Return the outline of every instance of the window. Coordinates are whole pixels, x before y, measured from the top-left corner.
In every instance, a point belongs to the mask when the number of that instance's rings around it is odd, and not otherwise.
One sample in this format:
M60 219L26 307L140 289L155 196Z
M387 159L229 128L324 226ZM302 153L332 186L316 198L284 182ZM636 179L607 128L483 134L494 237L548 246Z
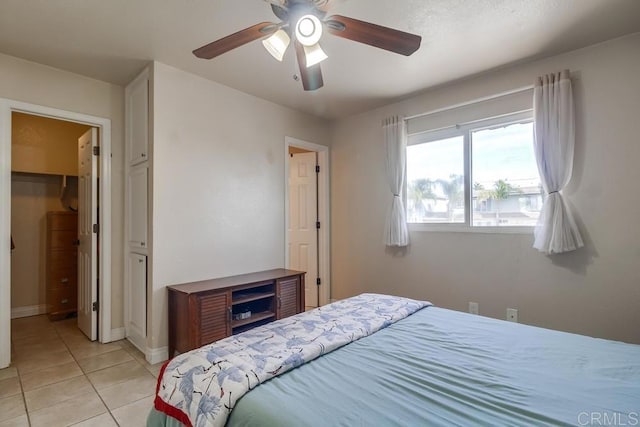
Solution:
M543 192L533 152L533 125L530 111L435 131L410 135L407 150L407 222L412 223L441 224L458 224L464 227L531 227L537 223L543 200Z
M464 138L459 136L425 143L407 146L407 222L452 223L465 223L464 208Z

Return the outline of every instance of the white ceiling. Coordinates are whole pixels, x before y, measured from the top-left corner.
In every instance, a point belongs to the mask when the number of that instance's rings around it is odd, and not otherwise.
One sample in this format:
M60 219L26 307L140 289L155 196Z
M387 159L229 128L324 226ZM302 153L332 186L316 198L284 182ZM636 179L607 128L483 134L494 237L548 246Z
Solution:
M322 65L325 86L316 92L304 92L301 83L292 79L297 70L292 49L288 51L283 63L276 62L256 41L209 61L196 58L191 52L195 48L261 21L277 21L266 1L258 0L0 0L0 52L103 80L124 85L150 60L157 60L273 102L323 117L333 118L361 112L434 86L523 60L551 55L640 31L640 0L335 0L329 14L339 14L422 35L422 47L413 56L405 57L325 34L321 43L329 57Z

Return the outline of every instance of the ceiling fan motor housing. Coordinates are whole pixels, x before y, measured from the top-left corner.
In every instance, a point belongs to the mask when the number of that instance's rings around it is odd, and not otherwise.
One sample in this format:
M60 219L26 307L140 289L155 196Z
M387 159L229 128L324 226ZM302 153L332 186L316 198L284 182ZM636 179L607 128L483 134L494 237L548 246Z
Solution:
M295 31L296 39L305 46L312 46L318 43L322 35L322 23L315 15L307 14L298 19L295 25Z

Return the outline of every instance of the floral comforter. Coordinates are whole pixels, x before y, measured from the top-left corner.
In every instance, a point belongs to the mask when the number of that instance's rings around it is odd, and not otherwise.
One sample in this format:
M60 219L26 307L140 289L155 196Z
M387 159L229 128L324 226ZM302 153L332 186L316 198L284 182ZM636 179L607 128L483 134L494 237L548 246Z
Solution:
M158 381L154 407L188 426L223 426L238 399L259 384L349 343L371 334L429 305L431 303L399 297L376 294L363 294L343 300L259 327L175 357L164 366Z

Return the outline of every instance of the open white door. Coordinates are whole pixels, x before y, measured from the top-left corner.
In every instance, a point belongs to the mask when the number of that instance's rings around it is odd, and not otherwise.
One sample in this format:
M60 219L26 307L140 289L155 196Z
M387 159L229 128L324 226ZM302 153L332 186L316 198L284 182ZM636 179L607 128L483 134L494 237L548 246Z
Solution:
M79 237L78 258L78 326L87 337L93 341L97 339L97 250L98 240L97 227L98 221L97 198L97 184L98 180L97 157L94 153L94 147L98 147L98 138L97 129L92 128L79 138L78 144L79 162L78 203L78 233Z
M307 273L305 281L305 307L318 307L318 294L316 282L318 275L318 233L316 228L317 214L317 189L316 152L295 153L290 157L289 178L289 199L290 203L289 238L289 267L294 270L304 271Z

